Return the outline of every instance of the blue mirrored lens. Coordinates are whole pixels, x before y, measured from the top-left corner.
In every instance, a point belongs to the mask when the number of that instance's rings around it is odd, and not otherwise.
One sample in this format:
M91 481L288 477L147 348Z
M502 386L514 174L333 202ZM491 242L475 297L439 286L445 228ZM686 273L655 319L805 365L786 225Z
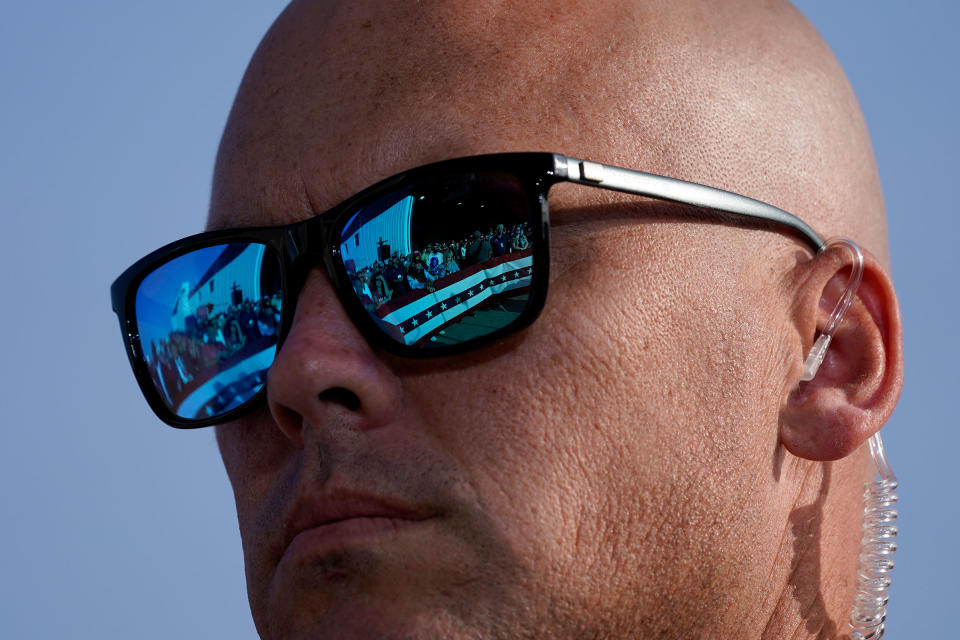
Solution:
M282 296L279 258L271 247L255 243L228 243L191 251L166 263L148 275L138 287L135 302L136 323L145 360L158 395L174 414L185 419L204 419L224 414L253 398L265 384L266 374L274 359L280 326Z
M528 305L533 268L533 227L539 221L537 203L515 176L492 171L433 176L388 195L359 209L345 226L339 241L340 257L360 302L381 330L398 343L426 348L458 344L488 335L513 323Z

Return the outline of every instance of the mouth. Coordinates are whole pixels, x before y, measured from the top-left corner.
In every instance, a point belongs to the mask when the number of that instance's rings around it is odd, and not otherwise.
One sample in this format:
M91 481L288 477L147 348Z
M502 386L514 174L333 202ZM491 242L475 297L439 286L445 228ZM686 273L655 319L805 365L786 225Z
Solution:
M355 547L385 544L418 528L437 516L433 513L409 508L371 497L354 495L335 495L322 500L304 502L297 505L292 519L288 521L285 555L292 559L302 559Z
M407 531L416 527L431 518L411 519L381 516L359 516L336 520L303 530L296 535L288 546L286 554L294 558L324 554L333 551L343 550L347 548L388 542L392 538L399 536Z

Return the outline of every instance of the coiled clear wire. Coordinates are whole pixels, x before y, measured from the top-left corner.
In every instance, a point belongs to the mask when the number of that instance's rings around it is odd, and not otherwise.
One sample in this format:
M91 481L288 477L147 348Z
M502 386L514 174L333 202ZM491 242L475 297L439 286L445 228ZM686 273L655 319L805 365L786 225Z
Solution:
M895 524L898 515L894 506L897 502L897 480L886 459L880 434L876 433L869 440L869 447L877 471L877 479L865 484L864 501L864 517L856 594L850 617L851 640L878 640L884 636L890 574L894 566L893 556L897 548L895 540L898 532ZM864 255L855 242L840 237L821 247L821 252L837 247L847 250L852 260L850 277L845 290L832 312L827 324L805 359L800 380L809 382L817 374L835 332L853 301L861 283L864 266Z
M851 640L878 640L884 636L887 604L889 600L887 593L891 583L890 574L894 566L893 556L897 548L895 540L898 532L895 524L898 514L894 506L899 498L895 492L898 483L885 457L882 441L878 432L869 441L870 450L877 469L877 480L865 484L864 501L864 519L856 594L850 620L852 629Z

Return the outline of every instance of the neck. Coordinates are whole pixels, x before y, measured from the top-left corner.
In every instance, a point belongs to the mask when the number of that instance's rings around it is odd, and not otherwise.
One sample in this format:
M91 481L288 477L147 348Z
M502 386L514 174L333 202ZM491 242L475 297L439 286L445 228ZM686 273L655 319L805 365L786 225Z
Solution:
M811 482L817 474L810 473L811 484L820 486L811 496L803 491L789 516L779 554L784 563L774 572L779 578L773 592L779 594L761 637L765 640L790 638L794 640L848 638L850 631L848 622L855 586L862 514L862 501L860 494L863 478L863 466L856 459L835 463L822 463L821 482Z

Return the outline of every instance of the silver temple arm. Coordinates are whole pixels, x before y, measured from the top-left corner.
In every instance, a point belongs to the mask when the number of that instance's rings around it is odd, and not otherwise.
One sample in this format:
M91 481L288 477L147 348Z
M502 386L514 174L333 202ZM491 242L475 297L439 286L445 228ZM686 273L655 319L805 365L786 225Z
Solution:
M814 251L819 252L826 244L812 228L794 215L761 201L716 188L676 179L569 157L554 153L554 171L558 177L577 183L643 196L647 196L720 211L746 217L770 221L787 226L801 234Z

